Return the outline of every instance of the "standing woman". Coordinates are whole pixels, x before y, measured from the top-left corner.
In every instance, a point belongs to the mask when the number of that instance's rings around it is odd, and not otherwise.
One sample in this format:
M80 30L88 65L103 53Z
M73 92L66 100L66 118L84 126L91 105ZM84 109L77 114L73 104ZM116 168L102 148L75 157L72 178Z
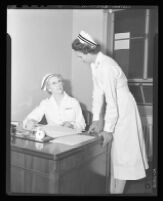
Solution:
M126 182L126 180L136 180L144 178L146 175L145 169L148 169L148 165L142 128L141 121L136 102L133 96L129 90L126 77L122 70L116 61L115 61L110 57L103 54L100 50L100 45L96 43L88 33L81 31L77 38L73 41L72 45L72 49L75 50L77 56L84 62L89 64L91 68L92 72L93 86L93 101L92 106L93 120L92 124L89 129L89 132L96 132L103 137L103 146L109 142L113 139L112 143L111 154L111 174L110 193L123 193ZM105 97L106 103L106 108L104 122L103 127L100 120L100 114L103 102L103 96Z

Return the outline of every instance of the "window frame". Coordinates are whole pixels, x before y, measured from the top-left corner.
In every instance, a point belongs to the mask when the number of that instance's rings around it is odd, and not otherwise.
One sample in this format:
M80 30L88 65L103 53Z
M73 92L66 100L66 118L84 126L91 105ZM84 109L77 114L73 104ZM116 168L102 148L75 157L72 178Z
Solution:
M145 31L144 38L143 36L137 37L124 38L125 40L127 39L131 40L134 39L143 38L144 40L144 50L143 69L143 74L142 78L128 78L128 84L131 85L135 85L135 86L139 85L142 93L142 97L144 101L145 99L144 96L145 96L145 92L143 92L143 86L145 86L147 85L152 87L152 91L153 89L153 77L148 77L148 60L149 52L150 34L149 29L150 23L151 9L149 8L147 9L145 9L145 28L144 26ZM120 12L127 9L107 9L107 12L105 9L104 12L106 15L105 17L107 24L105 28L106 31L109 36L110 37L106 36L106 43L108 47L105 49L106 54L111 55L114 59L114 45L116 40L115 39L114 29L115 19L115 12ZM143 103L137 103L140 105L153 105L153 100L151 103L147 103L146 101L141 102ZM120 39L118 40L122 40L124 39Z

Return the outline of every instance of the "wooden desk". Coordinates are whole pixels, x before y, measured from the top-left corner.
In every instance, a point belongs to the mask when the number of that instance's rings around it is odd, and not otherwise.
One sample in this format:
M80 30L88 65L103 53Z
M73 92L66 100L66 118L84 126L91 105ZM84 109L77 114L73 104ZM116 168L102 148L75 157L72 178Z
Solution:
M32 141L22 139L15 137L11 141L11 193L21 193L54 194L58 194L85 195L92 194L94 195L105 194L108 189L109 171L109 159L111 143L106 147L103 148L101 145L101 138L98 137L92 140L87 142L83 145L73 146L50 142L46 143L40 143Z

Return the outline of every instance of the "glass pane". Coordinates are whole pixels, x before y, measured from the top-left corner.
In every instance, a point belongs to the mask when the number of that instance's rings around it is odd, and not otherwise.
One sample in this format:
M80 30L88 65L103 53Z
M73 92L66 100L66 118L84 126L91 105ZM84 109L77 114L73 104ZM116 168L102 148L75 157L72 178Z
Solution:
M129 65L129 50L125 49L121 49L119 50L115 50L114 53L114 58L118 63L122 69L126 76L127 77L128 77Z
M138 105L139 104L143 104L143 100L141 92L140 87L139 85L129 85L129 88L135 99Z
M144 57L144 39L135 39L130 40L130 48L129 63L129 67L128 78L143 78L143 73Z
M117 33L130 32L131 36L132 37L139 36L143 36L145 32L145 9L127 9L129 10L118 11L120 12L115 12L115 23L114 32Z
M129 48L128 50L125 46L123 50L122 47L118 47L121 49L118 49L117 46L115 50L114 48L114 59L118 62L128 79L139 78L143 78L143 74L144 56L144 39L133 39L131 40L130 41ZM114 44L116 44L116 42L122 41L124 40L116 40ZM115 49L115 46L114 47Z
M153 101L153 86L143 86L143 90L145 98L145 102L147 103L151 103L152 105Z

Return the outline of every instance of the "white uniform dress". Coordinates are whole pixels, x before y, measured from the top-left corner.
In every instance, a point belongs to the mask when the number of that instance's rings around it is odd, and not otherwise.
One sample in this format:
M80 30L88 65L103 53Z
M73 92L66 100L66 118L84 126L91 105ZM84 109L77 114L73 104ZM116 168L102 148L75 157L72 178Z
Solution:
M24 126L28 119L32 119L37 121L38 123L42 118L44 114L46 118L48 124L53 124L62 125L63 122L67 121L73 124L75 128L82 131L83 130L84 130L86 125L79 102L74 98L69 96L66 92L64 92L64 96L61 102L60 106L58 106L53 96L50 96L50 98L45 99L41 101L39 106L34 109L26 118L23 122Z
M96 59L95 63L91 63L92 74L94 90L93 91L93 105L92 103L93 120L99 120L99 116L101 108L103 101L103 94L105 97L106 101L105 122L104 127L104 131L113 132L113 140L111 153L112 157L113 171L114 178L118 179L127 180L135 180L140 179L146 176L145 168L146 170L148 167L148 165L142 128L141 121L136 102L133 96L129 90L126 77L121 69L117 63L111 58L105 55L101 52L99 52Z

